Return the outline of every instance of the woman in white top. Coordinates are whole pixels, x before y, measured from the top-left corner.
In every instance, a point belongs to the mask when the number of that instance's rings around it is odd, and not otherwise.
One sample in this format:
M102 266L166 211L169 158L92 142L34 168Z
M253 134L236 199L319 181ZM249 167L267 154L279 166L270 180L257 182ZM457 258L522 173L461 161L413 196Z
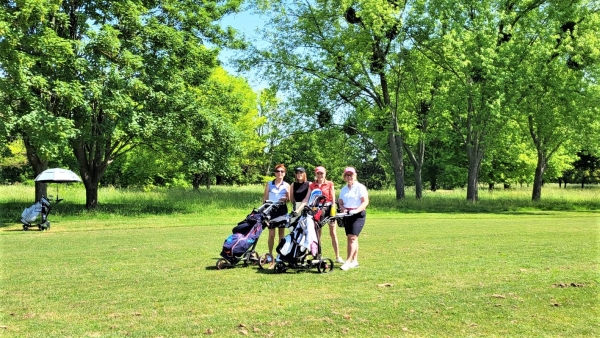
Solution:
M343 179L347 184L341 189L338 202L341 212L347 212L351 215L344 219L344 225L347 238L347 260L341 267L342 271L358 267L358 237L364 226L366 218L366 208L369 203L369 199L367 190L365 186L357 181L357 174L355 168L351 167L345 167Z
M275 179L266 184L263 197L263 201L269 200L275 202L282 202L287 203L290 199L290 185L282 179L285 177L286 169L283 164L278 164L275 168ZM288 214L287 204L283 204L276 209L272 210L269 217L272 219ZM268 248L272 258L275 237L275 227L269 226ZM279 242L284 237L285 227L277 227L279 234Z

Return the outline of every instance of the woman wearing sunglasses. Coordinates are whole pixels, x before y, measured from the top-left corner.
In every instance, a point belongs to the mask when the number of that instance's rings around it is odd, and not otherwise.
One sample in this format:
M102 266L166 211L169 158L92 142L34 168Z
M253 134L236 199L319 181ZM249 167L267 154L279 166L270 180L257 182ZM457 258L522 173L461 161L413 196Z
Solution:
M351 214L344 219L345 229L347 240L347 260L341 267L342 270L347 270L353 268L359 267L358 258L358 237L364 226L366 218L366 212L365 210L369 203L369 199L367 190L365 186L357 181L357 174L355 168L351 167L345 167L343 179L347 184L341 189L338 202L341 212L347 212Z
M290 185L282 179L285 177L286 169L283 164L278 164L275 168L275 179L266 184L263 197L263 201L269 200L277 203L277 201L287 203L290 199ZM273 219L287 214L288 212L287 204L283 204L272 211L269 218ZM275 228L269 227L268 248L272 258L273 256L273 248L275 241ZM277 227L279 237L278 244L284 236L285 231L285 227Z

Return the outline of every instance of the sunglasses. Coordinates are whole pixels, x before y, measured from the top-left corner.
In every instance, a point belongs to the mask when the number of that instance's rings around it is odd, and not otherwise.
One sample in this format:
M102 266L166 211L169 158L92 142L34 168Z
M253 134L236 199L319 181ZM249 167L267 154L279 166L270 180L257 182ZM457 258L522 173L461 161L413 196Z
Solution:
M283 170L275 170L275 173L285 173L285 171Z
M353 174L351 173L346 173L348 174L344 174L344 176L349 177L353 176Z

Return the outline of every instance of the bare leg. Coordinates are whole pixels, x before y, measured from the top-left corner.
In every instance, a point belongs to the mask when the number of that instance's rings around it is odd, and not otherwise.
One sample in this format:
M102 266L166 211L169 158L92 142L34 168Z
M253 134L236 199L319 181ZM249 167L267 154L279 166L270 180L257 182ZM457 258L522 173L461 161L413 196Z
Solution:
M269 253L272 255L273 251L274 241L275 233L275 229L269 229L268 244Z
M329 226L330 231L330 235L332 243L332 245L335 255L336 258L339 257L339 248L337 234L336 229L336 225L334 222L333 224Z
M349 262L353 261L357 259L358 247L358 237L355 235L347 235L347 242L348 240L347 247L347 261Z

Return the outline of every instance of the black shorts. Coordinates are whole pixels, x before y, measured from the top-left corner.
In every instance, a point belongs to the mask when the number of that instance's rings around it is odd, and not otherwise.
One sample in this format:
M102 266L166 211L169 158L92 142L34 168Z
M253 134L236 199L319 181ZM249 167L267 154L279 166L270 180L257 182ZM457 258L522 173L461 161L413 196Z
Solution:
M363 211L356 214L351 215L344 218L344 226L346 235L354 235L358 236L362 230L365 224L366 218L366 211Z

